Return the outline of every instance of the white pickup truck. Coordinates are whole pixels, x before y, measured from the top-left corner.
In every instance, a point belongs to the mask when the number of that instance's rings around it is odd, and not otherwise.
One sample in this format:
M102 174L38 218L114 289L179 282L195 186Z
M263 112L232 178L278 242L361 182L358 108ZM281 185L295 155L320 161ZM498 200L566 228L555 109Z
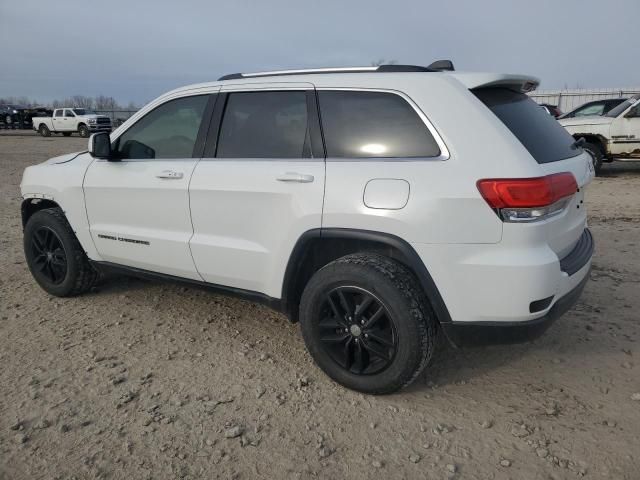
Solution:
M640 161L640 94L636 94L611 110L603 116L587 116L559 119L559 123L578 141L585 142L581 145L592 157L596 173L600 170L603 162L611 162L615 160L635 159Z
M54 110L51 117L35 117L32 119L33 129L39 132L43 137L47 137L54 133L61 133L65 136L69 136L76 131L82 137L89 137L91 133L102 132L111 132L112 129L111 120L108 116L103 115L99 115L89 110L82 108L60 108Z

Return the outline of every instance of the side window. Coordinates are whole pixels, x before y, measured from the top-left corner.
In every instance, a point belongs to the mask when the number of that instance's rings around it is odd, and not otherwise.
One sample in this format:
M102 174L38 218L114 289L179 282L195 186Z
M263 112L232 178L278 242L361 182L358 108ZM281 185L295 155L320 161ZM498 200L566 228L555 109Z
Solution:
M72 111L72 110L69 109L65 109L64 112L64 116L67 117L75 117L75 116Z
M113 148L116 153L117 158L124 159L182 158L191 158L206 105L210 95L200 95L181 98L169 101L152 110L139 120L118 138Z
M595 104L597 105L592 105L576 111L575 115L576 117L580 116L601 115L604 113L604 108L605 108L604 104Z
M640 118L640 104L638 104L630 110L628 114L625 116L628 118Z
M301 158L309 156L309 140L306 95L305 91L265 91L263 92L237 92L229 94L220 129L216 156L220 158Z
M57 109L59 110L55 110L54 117L63 117L63 110L61 109Z
M400 96L392 93L355 91L319 91L320 111L327 153L327 157L352 158L381 157L388 158L434 157L440 155L440 149L425 124L413 108Z

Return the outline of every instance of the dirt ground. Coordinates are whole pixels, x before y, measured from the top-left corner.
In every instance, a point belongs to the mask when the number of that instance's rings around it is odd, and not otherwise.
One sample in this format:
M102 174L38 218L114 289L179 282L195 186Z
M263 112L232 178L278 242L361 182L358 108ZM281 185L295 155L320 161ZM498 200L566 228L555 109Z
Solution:
M197 288L118 277L107 279L91 294L62 300L48 296L33 281L23 258L19 185L24 168L58 154L84 149L86 139L0 133L0 479L331 478L377 478L546 479L583 478L640 479L640 163L614 164L587 189L590 224L597 243L591 279L579 303L540 339L532 344L459 350L443 346L423 376L410 388L392 396L376 397L351 392L334 384L315 367L304 347L298 326L264 307L221 296Z

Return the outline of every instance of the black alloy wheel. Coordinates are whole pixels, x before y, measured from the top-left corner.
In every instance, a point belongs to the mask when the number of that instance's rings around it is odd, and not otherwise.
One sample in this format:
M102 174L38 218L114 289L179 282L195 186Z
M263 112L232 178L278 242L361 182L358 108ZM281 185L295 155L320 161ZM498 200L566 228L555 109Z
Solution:
M27 264L35 280L44 290L50 294L62 297L72 296L89 291L98 278L98 272L90 263L84 250L75 235L64 214L60 208L46 208L34 212L28 219L25 225L23 243Z
M31 240L31 245L34 267L52 284L57 285L63 282L67 273L67 256L62 241L52 229L46 226L41 226L35 230Z
M318 325L321 332L320 340L326 352L336 363L349 372L360 375L376 374L386 369L393 361L397 347L397 333L392 317L382 301L365 289L352 286L340 286L326 293L323 309L323 316Z

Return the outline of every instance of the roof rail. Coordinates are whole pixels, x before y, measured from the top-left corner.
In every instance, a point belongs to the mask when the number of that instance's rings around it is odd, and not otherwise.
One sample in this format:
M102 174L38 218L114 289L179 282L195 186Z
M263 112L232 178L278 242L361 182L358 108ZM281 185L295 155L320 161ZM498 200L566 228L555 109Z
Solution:
M322 74L325 73L359 73L372 72L387 73L416 72L423 72L454 71L453 64L450 60L440 60L433 63L428 67L412 65L405 65L387 64L378 66L362 67L347 67L327 68L301 69L259 72L251 73L238 73L228 74L218 78L218 81L262 77L292 75Z

